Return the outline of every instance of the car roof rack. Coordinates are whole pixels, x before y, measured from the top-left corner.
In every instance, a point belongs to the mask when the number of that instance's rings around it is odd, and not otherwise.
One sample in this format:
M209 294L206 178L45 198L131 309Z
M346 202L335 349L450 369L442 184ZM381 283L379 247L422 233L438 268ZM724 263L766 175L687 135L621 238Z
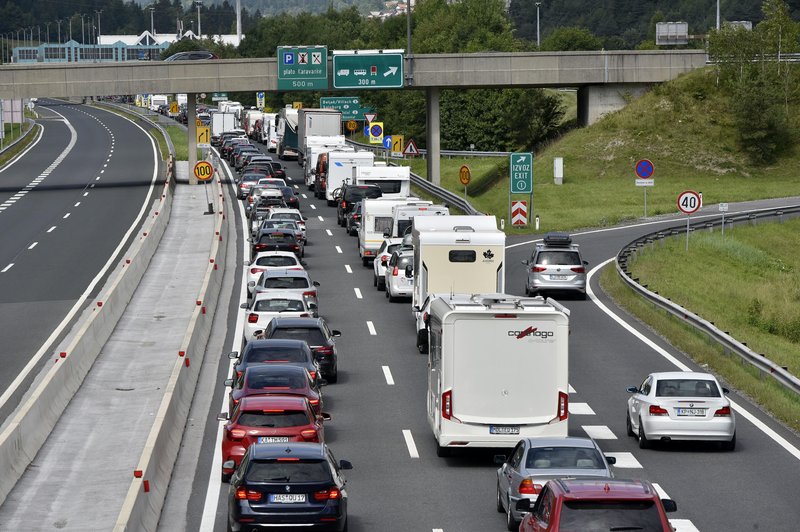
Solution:
M546 246L551 247L570 247L572 244L572 239L568 233L556 232L550 232L544 235L543 242Z

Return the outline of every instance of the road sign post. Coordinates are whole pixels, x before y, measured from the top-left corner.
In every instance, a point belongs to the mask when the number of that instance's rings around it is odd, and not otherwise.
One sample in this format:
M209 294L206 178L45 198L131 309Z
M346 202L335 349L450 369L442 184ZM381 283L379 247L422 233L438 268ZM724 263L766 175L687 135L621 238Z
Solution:
M531 212L533 212L533 153L512 153L509 157L509 174L510 179L509 183L508 216L508 220L511 221L512 217L511 194L529 194L530 198Z
M654 170L654 166L652 162L646 159L638 160L635 166L635 172L637 176L636 186L644 187L644 217L647 218L647 187L655 186L653 176Z
M196 163L194 167L193 172L198 181L204 185L210 182L214 174L214 168L210 162L203 160ZM205 194L208 206L208 211L204 214L213 214L214 210L213 203L209 200L207 188L205 185L204 188Z
M265 107L265 92L263 91L260 91L256 92L256 105L259 110L263 110Z
M277 50L278 66L278 90L328 90L327 47L323 46L278 46Z
M688 252L689 238L689 234L690 226L689 228L690 217L693 213L700 209L701 203L700 195L696 192L691 190L687 190L680 193L677 200L677 206L681 212L687 215L686 236L686 249Z
M728 210L728 203L720 203L719 206L719 211L721 212L722 216L721 227L721 231L722 237L724 237L725 219L725 214Z
M333 73L333 88L338 89L369 89L402 88L404 84L404 50L366 50L344 51L334 50L332 63Z

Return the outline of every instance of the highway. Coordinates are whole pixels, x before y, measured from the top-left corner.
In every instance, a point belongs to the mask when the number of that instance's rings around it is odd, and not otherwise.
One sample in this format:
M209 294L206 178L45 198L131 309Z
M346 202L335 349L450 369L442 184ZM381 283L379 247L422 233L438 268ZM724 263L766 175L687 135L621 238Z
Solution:
M344 334L338 339L340 382L325 388L325 406L334 418L326 424L326 439L338 459L351 459L355 468L347 473L350 531L398 530L463 531L504 530L506 517L495 512L495 468L492 451L470 451L439 459L425 413L426 357L416 351L410 302L390 303L372 285L372 269L361 266L354 239L335 223L335 211L304 190L300 167L290 161L287 172L300 186L301 208L309 219L306 261L312 278L320 282L320 314ZM749 400L734 393L730 396L736 405L738 444L735 453L722 452L710 444L673 444L640 451L635 440L624 435L625 386L638 385L648 373L680 367L699 369L692 361L614 305L599 291L595 268L613 257L622 246L643 232L677 224L673 219L574 234L592 271L590 300L562 300L571 309L570 380L570 435L595 437L604 451L617 457L616 476L627 478L645 478L655 483L664 496L676 500L679 511L669 516L677 530L795 530L800 514L795 495L800 485L800 438L766 416ZM219 483L218 411L227 390L221 384L228 372L227 347L237 345L237 312L232 312L215 343L223 345L201 441L184 443L198 447L198 460L178 468L172 477L191 477L191 490L170 492L167 507L186 514L162 516L162 530L172 530L181 521L186 530L226 530L227 485ZM525 272L519 261L530 257L531 238L515 237L508 240L506 279L508 292L522 295ZM237 309L242 288L235 283L225 308ZM781 205L781 201L764 201L752 206ZM195 395L206 399L212 390L202 389ZM236 268L236 283L241 283L241 268ZM245 246L240 233L237 247Z
M130 121L115 114L87 106L55 101L40 101L38 122L43 129L41 138L23 155L0 171L0 226L4 230L0 242L0 336L4 344L0 356L0 414L4 420L27 389L31 380L83 306L86 299L97 293L109 268L113 266L142 220L145 205L151 200L160 157L154 141L145 131Z

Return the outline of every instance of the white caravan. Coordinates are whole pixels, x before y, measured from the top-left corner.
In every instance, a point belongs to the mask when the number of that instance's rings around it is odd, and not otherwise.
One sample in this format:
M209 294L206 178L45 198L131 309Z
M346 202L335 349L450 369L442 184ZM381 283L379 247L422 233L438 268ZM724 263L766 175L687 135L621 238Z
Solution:
M358 167L353 169L353 183L357 185L376 185L380 187L385 198L402 198L407 197L411 194L410 171L410 167L402 166L393 166L378 165L369 167Z
M305 157L303 167L305 183L309 190L313 189L316 178L317 164L320 154L326 152L336 150L341 151L347 147L344 135L334 135L332 136L311 136L306 138L306 146ZM353 148L345 151L355 151Z
M268 151L273 152L277 150L278 141L276 129L276 121L277 113L263 113L262 118L262 122L260 142L267 146Z
M394 210L399 207L412 203L421 206L425 205L432 206L432 202L413 197L407 198L381 198L362 200L361 222L358 233L359 245L359 254L363 264L366 265L375 258L378 250L386 237L385 234L391 230Z
M403 206L399 206L394 210L392 218L392 228L389 236L394 237L402 237L411 231L414 219L417 217L432 216L449 216L449 208L441 205L431 205L432 202L422 203L414 202Z
M477 215L473 216L431 216L415 218L412 233L415 258L414 263L414 286L412 306L419 309L429 293L505 293L505 234L497 229L496 218L492 216Z
M328 166L325 192L325 196L329 206L334 206L334 193L346 183L352 182L352 168L362 166L373 166L374 160L374 153L367 151L346 152L344 151L329 151L327 164Z
M169 104L169 99L167 95L160 95L154 94L150 96L150 111L158 111L160 106Z
M529 298L503 294L455 294L435 299L430 305L427 417L437 443L437 455L446 457L452 449L471 447L497 448L514 446L523 437L564 437L568 435L568 366L569 310L552 299Z

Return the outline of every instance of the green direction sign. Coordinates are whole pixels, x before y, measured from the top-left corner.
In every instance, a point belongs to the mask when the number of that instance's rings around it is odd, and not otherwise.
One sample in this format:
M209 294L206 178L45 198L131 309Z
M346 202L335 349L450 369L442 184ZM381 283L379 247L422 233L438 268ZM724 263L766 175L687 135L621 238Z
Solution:
M212 101L226 101L228 97L227 93L213 93L212 96Z
M510 180L511 184L510 193L515 194L531 194L533 191L533 157L532 153L512 153L510 156Z
M320 100L320 108L326 108L335 109L341 112L343 121L354 120L364 120L363 112L369 112L371 109L361 107L359 97L322 97Z
M333 87L339 89L368 89L391 88L402 88L404 84L404 55L402 51L383 52L371 51L363 53L355 52L347 52L341 53L334 50L333 61Z
M278 71L278 90L321 90L328 89L327 47L297 46L293 47L280 45L277 49Z

